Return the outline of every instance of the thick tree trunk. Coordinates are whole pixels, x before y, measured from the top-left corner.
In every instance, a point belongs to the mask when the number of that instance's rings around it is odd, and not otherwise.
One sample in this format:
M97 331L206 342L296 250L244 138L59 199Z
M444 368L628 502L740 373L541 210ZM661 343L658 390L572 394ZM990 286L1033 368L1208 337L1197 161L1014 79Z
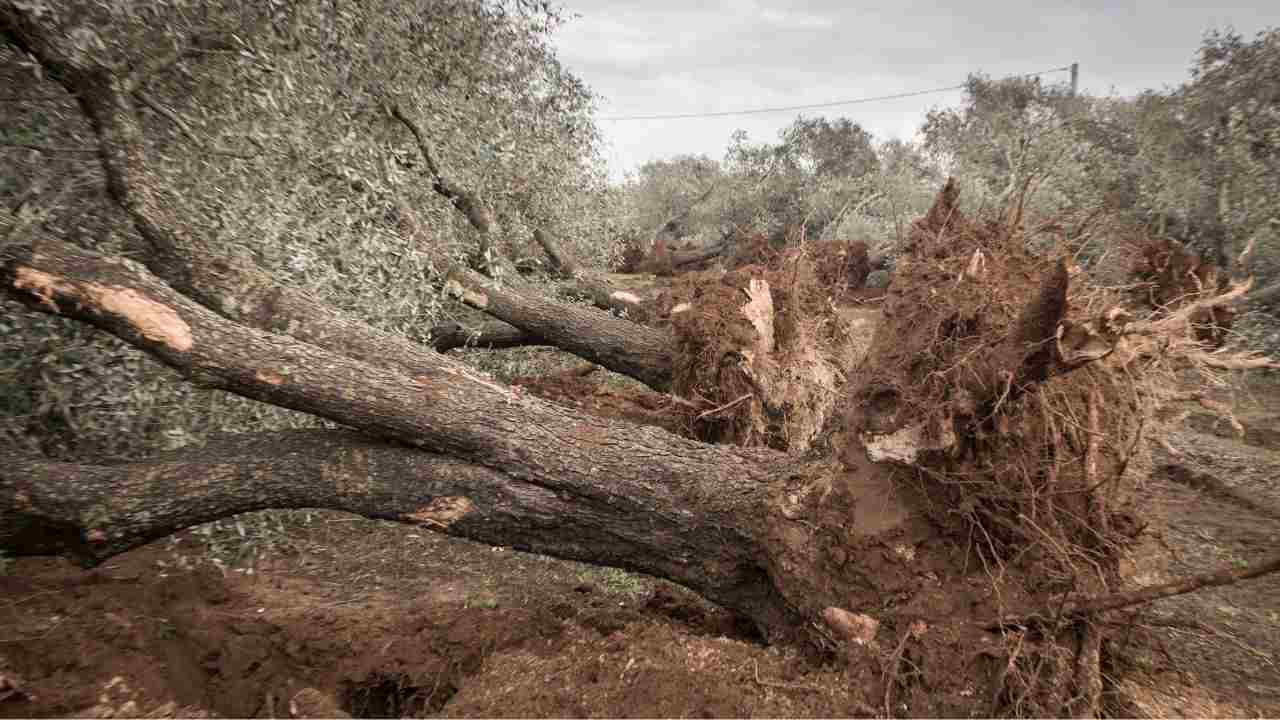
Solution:
M470 306L546 340L550 344L614 371L633 377L661 392L668 390L671 378L671 355L674 341L666 331L647 327L594 310L557 302L492 281L466 269L458 268L449 274L445 290Z
M628 498L585 497L524 482L498 470L345 431L316 430L220 436L201 449L176 451L142 462L108 465L81 465L10 456L0 467L0 498L22 498L21 502L0 502L0 547L18 554L70 553L91 564L190 526L239 513L270 508L324 508L412 524L435 532L579 561L601 562L670 579L755 618L775 616L770 625L787 621L789 613L758 566L761 553L757 538L742 531L758 513L766 484L728 499L719 509L675 503L665 494ZM676 463L651 471L676 485L686 480L671 474L693 469ZM537 444L543 440L532 426L511 442ZM725 477L731 467L701 469Z
M673 569L686 563L719 565L716 558L693 553L692 540L672 541L688 533L712 533L716 543L740 546L753 560L745 566L699 570L725 579L722 587L694 588L741 610L776 632L795 619L767 580L767 558L757 554L769 505L791 475L800 471L793 459L774 453L701 444L657 430L581 414L497 384L435 353L433 366L416 368L413 373L357 361L290 338L234 324L180 295L145 272L54 240L33 249L8 250L0 275L8 291L34 308L90 322L145 350L198 383L322 417L492 470L518 491L549 493L587 517L573 522L611 523L602 511L633 516L663 543L672 540L665 560L654 559L645 568L672 562L666 573L692 583L694 578ZM82 513L84 527L77 530L90 545L111 540L117 518L106 512ZM572 557L641 568L630 556L613 555L607 547L583 550ZM11 517L29 510L31 494L18 485L1 497ZM190 517L208 518L209 511L194 509ZM224 514L246 507L238 502Z

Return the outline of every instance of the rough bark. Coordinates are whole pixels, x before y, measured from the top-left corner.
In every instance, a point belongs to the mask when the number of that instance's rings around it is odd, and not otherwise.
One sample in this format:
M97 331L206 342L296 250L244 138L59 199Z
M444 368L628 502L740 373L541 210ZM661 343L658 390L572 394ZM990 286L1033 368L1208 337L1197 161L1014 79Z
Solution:
M272 508L325 508L411 524L435 532L570 559L611 564L677 581L729 606L755 614L772 592L756 567L759 549L755 541L717 524L729 513L751 514L759 497L750 493L739 496L740 506L708 514L660 496L645 500L647 512L637 513L632 504L565 493L518 480L499 470L374 439L349 431L314 430L220 436L201 449L175 451L147 461L108 465L81 465L10 456L0 467L0 499L23 498L18 502L0 500L0 547L19 554L71 553L89 565L186 527L243 512ZM538 442L536 430L528 429L515 441Z
M534 239L547 255L552 272L562 277L569 278L577 277L581 272L580 266L570 253L566 251L556 238L544 229L539 228L534 230L533 235Z
M284 334L346 356L386 367L400 367L412 372L433 368L438 362L434 353L402 337L374 329L362 321L342 313L309 294L283 285L256 265L244 249L220 246L198 233L190 232L149 167L141 128L124 80L86 54L68 54L61 43L66 34L65 28L45 26L52 14L36 19L16 2L0 2L0 30L6 38L34 56L77 100L99 138L99 151L110 195L126 213L151 250L140 258L152 272L176 289L227 318L268 332Z
M670 386L672 337L664 331L643 326L590 309L557 302L495 282L463 268L454 268L446 283L446 291L470 306L544 339L550 344L614 371L633 377L662 393Z
M473 347L487 349L501 349L533 345L546 345L546 341L532 334L499 321L493 321L474 328L468 328L456 322L441 323L430 330L430 344L436 351L441 353L460 347Z
M35 249L19 248L7 251L0 275L8 292L35 308L89 322L147 351L195 382L318 416L492 470L517 486L552 494L585 517L599 515L601 506L635 518L659 538L674 538L699 527L724 545L759 548L767 505L798 469L793 460L771 452L705 445L658 430L581 414L494 383L436 354L437 363L414 374L354 360L296 340L232 323L182 296L139 268L52 240ZM767 559L747 550L756 559L744 566L717 569L717 559L694 553L694 547L673 541L666 558L671 576L683 564L711 564L702 571L724 578L723 587L694 588L716 600L746 612L763 626L779 631L796 617L778 596L764 568ZM90 515L84 537L91 543L112 538L114 517ZM14 512L22 512L31 502L30 492L17 485L0 498ZM632 567L632 559L615 555L607 547L584 550L594 562Z
M573 298L584 298L589 300L596 308L626 316L629 320L642 322L647 318L641 297L629 291L616 288L601 278L587 275L583 275L574 278L571 283L561 288L561 295Z

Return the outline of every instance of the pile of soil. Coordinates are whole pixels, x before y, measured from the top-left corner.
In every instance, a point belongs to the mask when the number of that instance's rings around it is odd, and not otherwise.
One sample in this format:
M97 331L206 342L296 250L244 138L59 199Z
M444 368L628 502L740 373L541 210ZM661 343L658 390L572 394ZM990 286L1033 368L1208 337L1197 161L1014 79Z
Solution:
M986 539L977 552L990 563L1016 562L1040 592L1078 590L1085 568L1110 567L1105 578L1115 582L1115 559L1136 532L1130 506L1132 479L1121 476L1135 451L1143 405L1143 380L1101 365L1082 371L1066 372L1056 363L1055 334L1062 322L1085 322L1093 308L1073 300L1089 289L1072 286L1065 259L1030 254L1015 222L971 220L958 211L958 190L949 182L926 217L916 222L884 306L884 318L846 405L846 429L860 438L847 444L848 453L860 453L869 439L905 446L911 460L924 456L931 471L917 482L935 502L934 520L958 538L977 534ZM1105 503L1093 494L1104 480L1109 490Z
M0 582L0 689L0 717L234 717L619 716L870 716L874 712L837 667L816 665L793 649L764 648L736 618L679 587L621 573L433 535L406 534L404 526L317 512L308 526L289 527L291 551L234 570L210 563L200 533L188 532L120 556L90 572L53 558L12 560Z

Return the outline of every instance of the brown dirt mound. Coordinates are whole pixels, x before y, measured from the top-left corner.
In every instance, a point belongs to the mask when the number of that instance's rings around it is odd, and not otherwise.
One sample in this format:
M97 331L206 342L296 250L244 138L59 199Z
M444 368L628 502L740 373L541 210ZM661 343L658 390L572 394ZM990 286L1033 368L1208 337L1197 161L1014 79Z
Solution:
M766 234L757 232L752 234L740 234L736 239L736 249L727 264L728 269L736 269L751 265L770 266L775 266L779 252L772 246L769 238Z
M871 269L868 249L866 244L859 241L847 242L835 240L814 242L807 247L815 267L817 281L821 287L826 288L836 299L842 299L863 288Z
M681 276L681 282L672 286L671 296L682 298L678 310L670 315L676 338L672 390L678 396L699 404L706 409L694 422L695 437L707 441L751 445L777 446L780 442L780 426L768 417L762 403L754 397L753 382L742 363L760 340L756 327L742 311L745 289L752 279L749 265L747 269L709 277L704 273Z
M432 535L406 537L404 527L325 513L323 544L305 543L306 530L294 535L300 552L261 563L252 575L243 568L224 572L207 563L193 533L138 549L90 572L47 558L14 560L0 581L0 676L13 692L0 692L0 717L233 717L620 716L843 716L871 714L858 688L835 667L816 667L792 650L767 649L747 640L728 613L675 586L612 586L618 574Z
M645 259L645 252L638 237L633 236L627 238L623 243L623 249L614 273L633 274L638 273Z
M767 447L801 453L814 442L833 408L853 341L815 272L813 262L805 252L777 255L777 267L747 265L726 273L711 272L682 275L675 280L664 299L673 306L668 312L676 341L673 366L673 392L701 407L694 417L694 434L704 441Z
M926 217L916 223L884 303L884 318L847 399L845 421L846 463L855 467L871 458L905 466L900 482L922 498L927 518L993 578L1002 578L1003 594L1017 586L1033 606L1048 606L1050 598L1073 592L1101 594L1122 586L1118 562L1139 531L1132 507L1133 478L1123 472L1135 454L1149 397L1143 379L1099 363L1068 372L1058 360L1056 338L1060 324L1086 321L1097 302L1093 290L1073 286L1066 260L1029 253L1016 215L991 220L972 220L958 211L958 189L949 181ZM1006 634L995 653L996 711L1020 716L1069 713L1085 692L1074 670L1088 624L1040 628L1035 639Z
M931 471L919 480L940 502L936 520L964 537L979 532L978 554L996 565L1015 557L1047 592L1074 588L1085 568L1103 561L1125 538L1098 527L1126 526L1123 516L1104 513L1087 488L1126 466L1140 428L1141 388L1129 378L1096 368L1053 376L1055 332L1060 323L1083 312L1071 302L1068 271L1063 260L1029 255L1015 222L970 220L957 210L958 191L950 182L926 217L913 226L907 253L885 302L885 316L849 405L848 427L892 446L896 441L929 453ZM1126 493L1113 486L1110 491L1118 514Z

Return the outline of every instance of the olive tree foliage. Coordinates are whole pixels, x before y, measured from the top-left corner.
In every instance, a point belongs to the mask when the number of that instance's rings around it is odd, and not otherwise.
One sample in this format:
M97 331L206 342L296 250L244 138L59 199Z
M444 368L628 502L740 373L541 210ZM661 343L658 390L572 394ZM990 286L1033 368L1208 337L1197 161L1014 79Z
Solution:
M713 211L716 203L713 197L724 179L720 163L705 155L678 155L670 158L647 162L625 178L618 199L628 220L628 232L641 242L648 242L661 232L675 238L713 234L718 220Z
M84 30L68 41L128 76L132 102L140 109L151 165L174 198L182 197L181 216L232 253L247 253L287 284L304 289L382 329L420 339L447 310L435 288L438 273L476 251L476 233L436 191L416 142L388 110L397 104L423 128L441 172L482 197L495 218L497 249L514 256L533 255L532 227L551 229L587 263L603 263L615 251L604 242L609 202L592 119L593 95L557 61L550 39L563 17L543 2L468 0L242 2L225 0L168 3L35 1L35 12L65 14ZM212 391L194 390L112 338L7 304L0 319L0 382L15 389L0 400L0 441L39 449L51 455L127 457L193 441L211 431L313 424L313 419ZM0 164L2 244L37 229L110 254L137 255L145 247L105 195L94 135L70 96L13 46L0 42Z
M1002 207L1026 190L1033 209L1051 213L1074 207L1089 207L1097 201L1085 171L1104 150L1082 139L1076 132L1076 121L1088 113L1088 100L1072 95L1067 85L1045 83L1039 77L994 79L975 73L967 79L964 99L959 107L930 110L921 131L926 149L943 170L972 190L968 195L969 204Z
M806 118L802 116L780 132L778 143L752 143L745 131L738 131L732 136L724 164L726 173L733 179L732 187L720 209L722 223L732 228L764 233L777 243L799 238L814 239L824 236L854 206L869 194L870 180L880 165L871 134L847 118Z
M874 254L891 255L895 241L903 235L911 220L924 213L933 201L937 186L945 179L919 145L899 140L877 143L872 135L847 118L798 118L781 132L777 142L753 142L744 131L734 132L722 163L705 156L682 155L646 163L622 186L620 199L633 235L646 241L663 229L674 238L694 238L705 244L740 233L766 235L777 245L807 239L832 239L866 242Z
M898 139L893 139L875 144L877 161L872 172L862 176L862 184L866 189L828 229L828 236L841 241L866 243L873 259L893 260L904 241L912 221L926 213L934 200L934 189L942 185L946 180L919 143Z
M1240 269L1255 275L1269 286L1280 280L1280 30L1270 29L1249 40L1233 32L1211 32L1205 35L1189 80L1168 94L1148 94L1139 99L1136 137L1144 164L1140 188L1142 205L1161 229L1192 245L1224 266L1231 267L1246 248L1253 247Z
M1265 289L1258 296L1280 298L1280 288L1270 290L1280 278L1280 81L1280 31L1272 29L1248 40L1232 32L1209 32L1204 38L1188 80L1170 91L1149 91L1132 98L1073 96L1065 86L1043 84L1037 79L990 79L972 75L961 107L931 111L922 130L928 152L949 172L968 182L970 203L1000 205L1027 186L1030 210L1049 216L1102 208L1159 236L1178 240L1233 271L1257 276Z

